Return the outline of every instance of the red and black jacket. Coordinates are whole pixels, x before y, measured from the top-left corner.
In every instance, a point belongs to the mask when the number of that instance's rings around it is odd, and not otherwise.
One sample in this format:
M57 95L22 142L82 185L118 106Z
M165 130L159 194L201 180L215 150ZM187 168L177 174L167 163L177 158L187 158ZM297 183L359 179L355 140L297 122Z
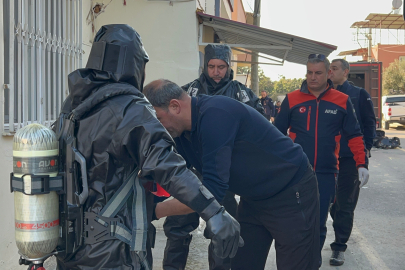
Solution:
M328 85L326 90L317 98L309 91L305 80L300 89L287 94L286 97L282 103L280 111L275 122L275 126L286 136L288 129L290 138L296 143L301 145L315 171L321 173L338 173L338 161L340 146L340 139L342 135L347 139L348 145L354 156L357 167L367 167L368 162L360 128L350 100L347 95L340 92L332 88L332 82L328 79Z

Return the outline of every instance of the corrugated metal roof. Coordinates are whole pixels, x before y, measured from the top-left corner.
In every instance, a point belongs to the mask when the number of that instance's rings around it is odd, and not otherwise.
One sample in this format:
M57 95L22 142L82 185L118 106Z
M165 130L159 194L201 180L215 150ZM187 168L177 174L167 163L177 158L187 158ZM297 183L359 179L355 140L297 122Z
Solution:
M338 56L344 56L348 55L357 56L362 56L363 54L368 52L367 49L368 48L361 48L352 50L344 51L343 51L338 54Z
M365 21L361 21L353 23L351 27L352 28L359 28L392 29L405 29L405 22L402 15L400 14L386 14L370 13L367 17Z
M253 46L245 47L241 46L240 48L244 48L256 52L280 59L281 61L285 60L293 63L306 64L307 60L309 54L316 53L323 54L327 56L332 52L337 49L337 46L332 45L280 32L230 20L198 12L196 12L204 26L212 27L222 42L228 44L247 44Z

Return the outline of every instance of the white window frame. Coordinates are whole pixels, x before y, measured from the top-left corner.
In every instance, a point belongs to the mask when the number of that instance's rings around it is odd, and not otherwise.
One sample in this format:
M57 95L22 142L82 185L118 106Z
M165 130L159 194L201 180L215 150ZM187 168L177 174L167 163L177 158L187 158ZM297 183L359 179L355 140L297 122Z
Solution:
M2 0L7 2L2 14L8 23L4 25L5 35L5 56L9 60L4 62L4 70L6 70L5 83L3 92L4 98L4 111L1 115L4 124L2 128L2 135L12 135L20 128L31 123L38 123L49 126L55 121L61 109L62 103L68 94L67 75L74 70L82 67L82 0Z

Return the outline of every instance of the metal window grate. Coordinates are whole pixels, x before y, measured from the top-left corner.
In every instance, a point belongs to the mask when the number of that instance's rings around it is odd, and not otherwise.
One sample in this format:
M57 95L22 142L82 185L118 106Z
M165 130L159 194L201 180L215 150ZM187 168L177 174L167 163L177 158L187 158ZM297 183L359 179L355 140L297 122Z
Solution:
M75 69L82 67L82 0L5 0L3 10L5 41L5 64L4 71L5 79L4 96L5 100L4 113L4 129L3 134L12 134L18 129L28 124L36 122L49 126L57 117L60 111L62 103L68 94L67 75Z

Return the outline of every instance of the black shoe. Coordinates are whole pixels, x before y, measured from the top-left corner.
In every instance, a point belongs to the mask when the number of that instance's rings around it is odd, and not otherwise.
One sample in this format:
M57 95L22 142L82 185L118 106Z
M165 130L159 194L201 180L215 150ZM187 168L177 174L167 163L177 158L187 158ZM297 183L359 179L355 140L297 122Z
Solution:
M337 266L343 265L345 260L344 255L344 251L332 251L332 255L330 259L330 265Z

